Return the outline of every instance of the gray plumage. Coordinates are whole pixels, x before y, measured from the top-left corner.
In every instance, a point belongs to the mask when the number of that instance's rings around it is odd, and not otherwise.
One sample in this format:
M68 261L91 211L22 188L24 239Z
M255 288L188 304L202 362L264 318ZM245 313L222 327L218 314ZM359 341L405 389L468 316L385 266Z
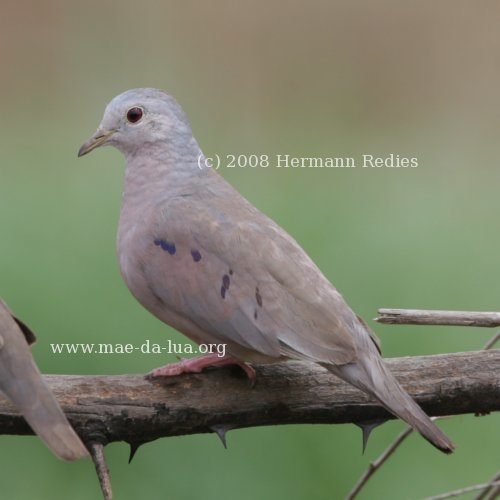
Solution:
M106 108L103 119L96 133L79 151L80 156L101 145L114 145L126 158L125 186L117 240L117 249L121 272L128 287L140 303L161 320L179 330L197 343L225 343L230 355L240 361L265 363L295 359L317 362L338 376L373 396L390 411L410 424L439 449L449 453L455 446L405 392L386 367L379 353L377 337L348 306L341 295L291 236L246 200L213 169L203 167L203 154L194 138L184 112L172 97L157 89L134 89L115 97Z

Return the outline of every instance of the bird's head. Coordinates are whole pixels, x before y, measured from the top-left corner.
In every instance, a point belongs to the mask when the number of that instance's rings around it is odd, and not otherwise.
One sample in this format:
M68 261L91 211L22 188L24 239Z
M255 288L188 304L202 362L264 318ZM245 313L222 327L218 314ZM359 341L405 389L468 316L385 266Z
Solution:
M95 134L79 148L78 157L82 156L101 146L108 145L114 146L126 155L134 154L157 143L164 143L166 147L181 143L192 137L192 132L184 112L174 98L160 90L152 88L140 88L127 91L117 96L107 105L101 122Z

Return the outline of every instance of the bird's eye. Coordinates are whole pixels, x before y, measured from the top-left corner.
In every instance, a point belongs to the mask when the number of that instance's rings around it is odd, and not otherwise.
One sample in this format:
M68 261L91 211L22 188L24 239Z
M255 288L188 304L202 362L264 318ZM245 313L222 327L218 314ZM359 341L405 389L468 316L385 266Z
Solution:
M136 123L140 121L143 116L144 112L142 108L140 107L133 107L128 110L126 115L128 122L132 123Z

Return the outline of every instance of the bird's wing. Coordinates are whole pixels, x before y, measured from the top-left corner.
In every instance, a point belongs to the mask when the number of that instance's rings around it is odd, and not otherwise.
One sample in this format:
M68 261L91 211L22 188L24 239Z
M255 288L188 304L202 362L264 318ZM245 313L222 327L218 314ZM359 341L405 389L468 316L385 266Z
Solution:
M150 262L145 263L151 284L171 309L192 321L212 339L236 344L270 357L282 356L341 364L356 360L356 352L351 332L358 320L341 296L294 240L270 219L258 211L242 198L237 207L211 203L202 205L203 201L186 197L170 201L159 220L154 236L156 251Z

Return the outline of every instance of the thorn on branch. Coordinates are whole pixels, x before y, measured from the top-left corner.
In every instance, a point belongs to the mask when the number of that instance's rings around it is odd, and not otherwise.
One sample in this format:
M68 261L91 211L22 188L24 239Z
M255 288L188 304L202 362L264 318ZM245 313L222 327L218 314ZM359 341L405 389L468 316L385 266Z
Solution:
M373 430L380 425L384 424L389 419L378 419L369 421L357 422L354 424L361 428L362 432L362 453L364 454L367 446L370 435Z
M139 442L129 442L130 450L128 462L129 465L131 463L139 447L146 443L148 441L143 441Z
M227 449L226 435L228 431L233 429L236 426L232 425L215 425L210 427L211 430L216 433L216 434L220 439L225 449Z

